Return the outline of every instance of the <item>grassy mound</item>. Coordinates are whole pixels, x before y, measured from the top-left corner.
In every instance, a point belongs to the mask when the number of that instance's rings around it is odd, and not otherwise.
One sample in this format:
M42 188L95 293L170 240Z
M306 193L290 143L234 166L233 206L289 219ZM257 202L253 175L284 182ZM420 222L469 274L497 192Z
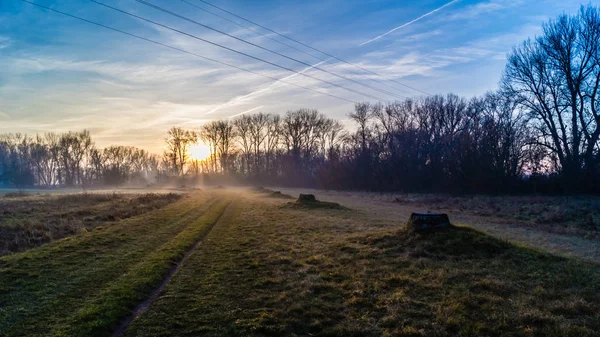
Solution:
M377 310L372 303L383 303L387 317L379 323L386 328L401 335L409 332L428 331L423 335L502 336L592 336L600 327L600 303L594 289L600 285L600 272L591 264L575 261L517 246L468 228L451 226L422 233L404 230L391 235L363 239L356 252L370 251L365 257L364 265L370 272L364 276L377 291L363 299L366 310ZM351 257L352 249L344 246L344 255ZM380 274L375 281L369 274ZM400 308L405 308L404 312L395 312Z
M316 199L313 195L307 195L301 194L299 198L295 202L291 202L287 203L288 207L304 209L347 209L339 204L334 202L321 201Z
M249 188L250 191L255 193L266 194L270 194L274 192L276 192L275 191L265 188L261 186L255 186L257 187L253 187Z
M269 198L284 199L293 199L293 197L287 194L283 194L282 192L278 191L274 191L268 195Z
M514 248L510 243L484 234L469 228L450 225L446 227L432 229L425 231L402 230L393 235L388 235L377 238L371 238L367 239L366 243L380 249L384 249L405 254L409 257L416 258L425 258L441 260L448 259L471 259L492 258Z

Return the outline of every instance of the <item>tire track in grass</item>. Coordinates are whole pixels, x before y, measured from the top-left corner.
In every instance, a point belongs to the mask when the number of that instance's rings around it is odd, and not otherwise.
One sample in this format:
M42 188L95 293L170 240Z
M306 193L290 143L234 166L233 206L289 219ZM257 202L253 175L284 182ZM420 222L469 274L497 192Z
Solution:
M101 294L104 287L125 274L132 268L132 261L140 260L163 243L179 233L209 210L214 205L215 200L202 201L202 205L193 207L196 198L185 201L181 201L161 209L136 217L124 220L104 230L80 234L59 240L23 253L0 257L0 336L49 336L53 330L65 323L91 300ZM140 246L139 241L146 242Z
M231 201L223 198L218 198L211 208L203 215L193 221L175 237L166 242L144 257L127 272L111 282L105 289L90 300L68 319L54 329L51 335L72 337L79 336L91 337L110 336L117 329L124 318L130 316L136 305L153 293L157 284L161 284L164 279L185 254L208 230L220 217Z
M196 241L194 245L187 251L181 259L167 274L159 286L154 289L150 296L137 306L129 317L123 321L115 333L112 334L112 337L122 337L131 323L144 313L149 307L160 295L178 272L191 255L206 238L223 217L224 214L227 213L231 206L231 202L229 202L225 208Z

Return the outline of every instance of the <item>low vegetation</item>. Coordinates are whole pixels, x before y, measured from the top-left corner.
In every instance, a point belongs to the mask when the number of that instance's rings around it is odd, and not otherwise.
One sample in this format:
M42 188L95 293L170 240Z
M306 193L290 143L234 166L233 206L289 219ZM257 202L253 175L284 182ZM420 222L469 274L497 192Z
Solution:
M85 231L89 231L101 226L105 226L120 220L128 218L161 208L179 199L181 196L177 194L157 194L149 193L140 195L106 194L83 194L48 196L30 196L26 194L12 195L8 198L0 199L0 255L26 250L48 242Z

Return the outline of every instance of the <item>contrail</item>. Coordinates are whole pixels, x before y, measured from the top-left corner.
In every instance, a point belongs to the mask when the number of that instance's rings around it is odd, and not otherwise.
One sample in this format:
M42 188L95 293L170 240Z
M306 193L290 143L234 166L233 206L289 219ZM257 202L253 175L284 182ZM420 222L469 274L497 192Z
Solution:
M264 105L263 105L256 107L246 111L230 116L229 117L230 119L236 117L240 116L247 113L254 111L258 109L260 109L264 107Z
M248 94L231 100L221 105L204 114L211 114L227 106L234 104L239 101L258 94L270 90L277 85L280 81L275 81L268 86L262 89L252 92ZM417 18L411 21L393 29L383 34L363 43L357 46L362 46L371 42L372 42L397 30L407 26L444 8L457 2L461 0L454 0ZM329 58L323 61L306 68L298 73L302 73L316 66L318 66L332 59L333 58ZM297 75L298 74L292 74L279 80L283 80L288 79ZM231 117L238 116L235 115Z
M377 40L397 30L408 26L428 16L433 14L438 11L459 1L461 0L454 0L450 2L449 2L444 5L425 14L413 20L402 25L392 29L385 33L365 42L358 45L359 47L367 44Z

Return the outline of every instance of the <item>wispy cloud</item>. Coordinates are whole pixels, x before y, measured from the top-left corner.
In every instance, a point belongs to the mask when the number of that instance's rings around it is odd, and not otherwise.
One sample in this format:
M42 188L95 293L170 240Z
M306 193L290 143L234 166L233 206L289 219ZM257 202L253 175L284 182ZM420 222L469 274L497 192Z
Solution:
M446 20L462 20L475 18L484 15L490 14L490 13L518 6L525 2L522 0L489 0L491 1L480 2L467 7L464 9L451 14L444 18Z
M12 41L9 37L0 35L0 49L8 48L11 45Z
M404 24L394 28L374 38L364 42L358 45L358 47L360 47L380 39L385 36L386 36L398 30L406 27L418 21L439 11L445 8L446 7L458 2L459 0L453 0L440 7L437 8L419 17Z
M256 107L245 111L231 116L228 118L234 118L245 114L248 113L261 109L265 106L263 105Z
M268 85L267 87L257 90L245 95L237 97L207 112L206 114L211 114L225 107L229 107L247 100L252 97L265 93L274 89L280 84L286 85L281 81L286 81L316 67L321 65L330 59L322 61L305 68L299 72L290 75L282 78Z
M216 69L165 64L145 64L122 62L112 62L96 60L83 61L61 58L28 56L28 57L16 59L7 59L6 62L10 62L10 71L23 74L44 72L47 71L75 71L92 73L121 79L128 82L139 83L143 83L157 81L169 81L189 79L206 76L215 73Z
M406 36L398 40L400 42L411 42L422 41L433 37L436 36L442 35L443 31L440 29L437 29L433 30L421 33L418 33Z

